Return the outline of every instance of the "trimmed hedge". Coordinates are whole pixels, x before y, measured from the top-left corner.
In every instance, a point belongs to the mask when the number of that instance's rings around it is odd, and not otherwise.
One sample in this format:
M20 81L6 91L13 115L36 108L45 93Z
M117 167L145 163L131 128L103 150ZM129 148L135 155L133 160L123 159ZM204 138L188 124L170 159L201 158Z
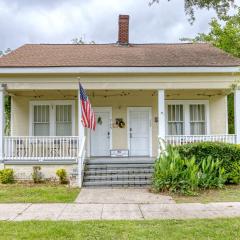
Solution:
M217 160L217 159L221 161L221 166L224 167L225 171L226 172L228 177L227 180L228 183L236 183L234 184L240 183L240 146L235 144L222 143L218 142L205 142L203 143L199 143L187 144L175 147L179 152L180 156L189 159L195 156L197 164L198 163L199 163L204 159L205 159L209 156L211 156L213 160Z

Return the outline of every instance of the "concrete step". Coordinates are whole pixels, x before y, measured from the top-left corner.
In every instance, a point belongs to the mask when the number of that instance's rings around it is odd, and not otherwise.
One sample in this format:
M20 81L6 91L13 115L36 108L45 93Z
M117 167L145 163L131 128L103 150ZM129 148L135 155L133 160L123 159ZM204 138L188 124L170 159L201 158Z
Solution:
M121 180L139 180L143 179L144 180L148 180L152 178L152 174L144 174L138 175L140 174L131 175L125 174L127 175L118 174L116 175L95 175L85 176L84 181L107 181L112 180L110 181Z
M114 180L116 181L85 181L83 182L83 186L88 187L107 186L105 187L120 186L149 186L151 184L151 180L119 180L120 181Z
M119 158L106 158L102 159L90 159L86 160L86 164L94 164L92 165L101 164L152 164L156 161L153 159L147 159L141 158L137 159Z
M135 159L127 158L102 158L100 159L91 159L86 161L84 176L83 186L88 187L134 187L149 186L151 183L154 165L154 159L139 158Z
M142 168L144 169L138 168L129 168L127 169L94 169L86 170L85 173L86 176L91 175L105 175L112 174L110 175L121 174L141 174L146 173L146 174L150 173L152 174L154 170L152 169L154 168Z
M137 168L153 168L153 164L148 164L144 163L146 164L86 164L85 169L120 169Z

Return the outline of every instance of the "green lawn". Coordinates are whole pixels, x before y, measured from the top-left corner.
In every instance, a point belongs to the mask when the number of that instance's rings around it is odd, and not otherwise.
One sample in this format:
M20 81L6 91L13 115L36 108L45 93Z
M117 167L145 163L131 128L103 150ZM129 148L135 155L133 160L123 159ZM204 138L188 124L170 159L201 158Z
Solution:
M64 185L42 184L10 184L6 185L0 185L0 203L51 203L55 202L56 203L62 203L73 202L76 198L80 190L77 188L70 188Z
M224 189L212 190L206 190L199 193L199 195L195 196L186 196L172 195L173 199L178 203L195 203L200 202L198 203L218 202L236 202L240 201L240 185L228 185L230 186L226 186Z
M240 239L240 218L233 219L198 220L177 221L175 220L153 221L93 221L73 222L39 221L17 222L0 222L0 240L6 240L10 239L25 240L68 240L77 239L92 240L90 239L106 240L110 239L115 240L123 239L124 240L129 240L133 239L142 240L162 239L167 240L215 240L221 240Z

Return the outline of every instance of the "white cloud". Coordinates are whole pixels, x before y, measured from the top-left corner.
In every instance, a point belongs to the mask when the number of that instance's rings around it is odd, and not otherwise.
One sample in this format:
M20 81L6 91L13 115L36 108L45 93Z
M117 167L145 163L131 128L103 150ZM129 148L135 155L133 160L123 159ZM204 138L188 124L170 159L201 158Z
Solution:
M130 41L139 43L142 42L177 42L182 37L193 37L199 32L206 32L208 29L208 23L215 12L205 10L197 11L196 20L194 25L190 25L184 12L183 1L175 0L168 1L164 0L160 1L160 4L156 4L150 7L148 5L149 0L90 0L86 1L82 0L56 0L52 1L46 0L0 0L0 50L5 49L9 47L13 49L25 43L69 43L73 37L77 37L84 36L87 41L93 40L98 43L107 42L117 42L118 14L130 14Z

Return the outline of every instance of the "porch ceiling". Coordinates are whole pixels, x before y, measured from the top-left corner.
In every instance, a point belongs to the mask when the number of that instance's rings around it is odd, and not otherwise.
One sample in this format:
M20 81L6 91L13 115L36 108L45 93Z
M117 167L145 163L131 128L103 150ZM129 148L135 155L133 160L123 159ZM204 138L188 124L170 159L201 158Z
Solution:
M39 90L19 91L15 91L11 90L7 93L11 96L19 97L23 97L31 99L77 99L77 94L78 94L77 90ZM181 89L183 90L166 90L165 93L166 99L192 99L190 98L199 99L206 99L217 96L223 96L227 94L227 92L223 90L203 90L197 89L187 90ZM156 90L87 90L87 93L90 98L98 97L103 98L128 97L150 96L154 97L158 95Z
M34 90L24 91L8 90L7 92L10 96L21 97L25 97L31 99L77 99L78 94L77 90Z

